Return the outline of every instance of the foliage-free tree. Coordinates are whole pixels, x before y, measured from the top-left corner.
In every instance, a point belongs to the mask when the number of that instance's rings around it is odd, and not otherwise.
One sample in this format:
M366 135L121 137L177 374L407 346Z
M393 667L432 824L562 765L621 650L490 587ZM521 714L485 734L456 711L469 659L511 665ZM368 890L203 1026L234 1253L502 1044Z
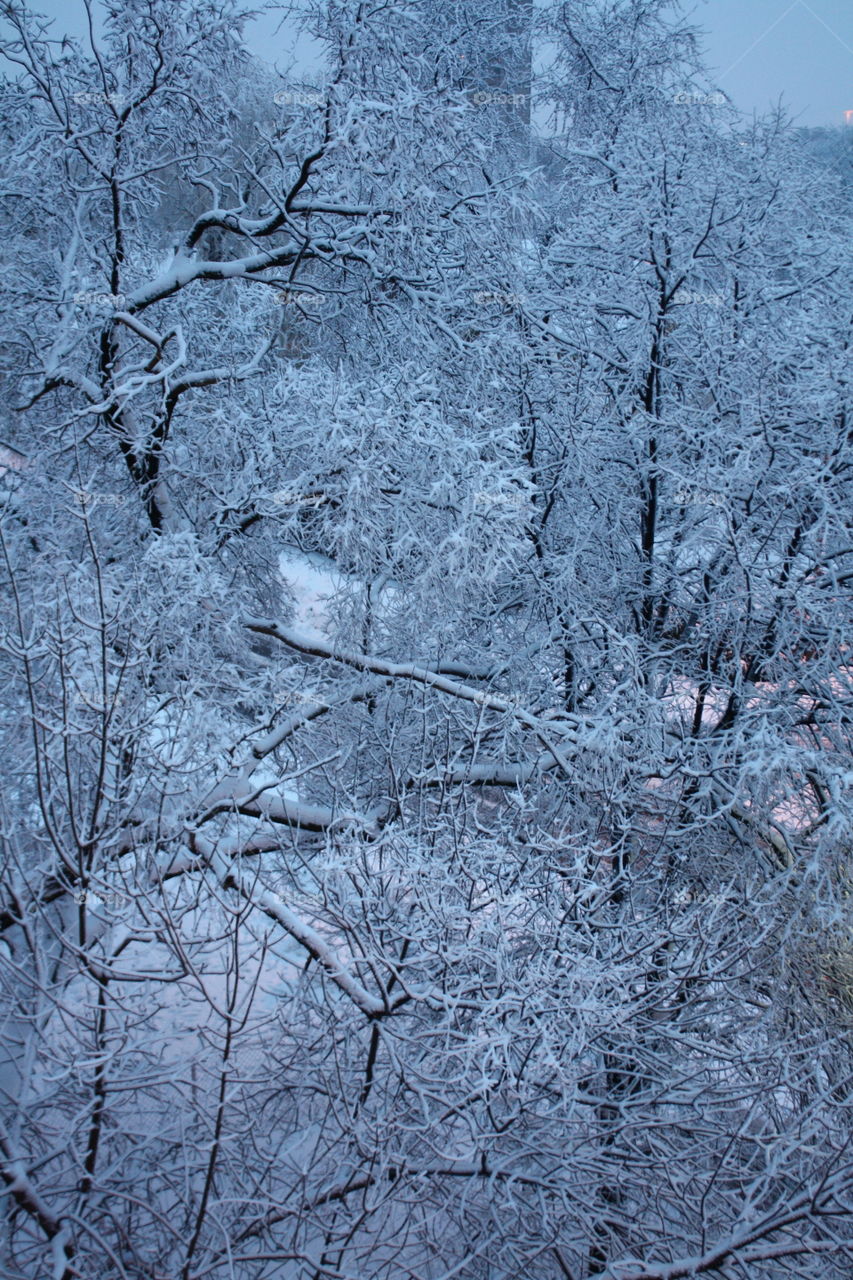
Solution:
M551 1277L668 1280L687 1275L843 1277L851 1256L849 920L850 766L849 318L845 229L832 192L778 120L745 130L702 79L690 33L651 0L546 5L333 1L305 18L328 52L324 79L280 80L242 53L238 11L188 0L105 6L104 33L84 48L51 40L40 19L7 3L4 235L11 251L4 294L9 452L1 454L3 793L0 827L0 1173L5 1189L0 1266L14 1280L355 1280ZM535 137L506 97L532 91Z

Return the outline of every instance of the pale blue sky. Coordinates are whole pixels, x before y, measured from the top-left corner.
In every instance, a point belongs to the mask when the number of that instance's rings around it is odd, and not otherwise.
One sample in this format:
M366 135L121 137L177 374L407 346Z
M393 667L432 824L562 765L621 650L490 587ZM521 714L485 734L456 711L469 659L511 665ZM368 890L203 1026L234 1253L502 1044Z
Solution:
M705 48L715 83L729 94L737 106L749 112L764 110L782 98L801 125L841 124L844 110L853 108L853 0L686 0L685 8L694 24L706 30ZM274 23L267 17L255 24L248 43L259 56L286 66L290 60L286 33L273 37ZM82 33L82 5L76 0L36 0L32 7L56 17L59 32Z
M694 23L708 31L705 46L713 77L741 109L762 111L781 97L802 125L841 124L844 110L853 108L853 2L849 0L700 0L694 6L686 5Z

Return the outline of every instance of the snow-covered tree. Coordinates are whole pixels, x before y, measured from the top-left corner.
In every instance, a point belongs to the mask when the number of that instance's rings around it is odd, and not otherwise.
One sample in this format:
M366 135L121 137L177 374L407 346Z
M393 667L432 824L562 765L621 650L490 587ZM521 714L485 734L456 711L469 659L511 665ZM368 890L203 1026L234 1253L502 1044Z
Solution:
M745 129L701 71L691 33L657 0L553 4L331 0L301 19L326 50L326 72L312 82L265 72L242 49L239 10L190 0L109 3L86 48L57 40L18 3L6 3L5 171L7 438L0 456L4 792L0 820L0 1172L5 1188L4 1275L95 1280L372 1280L521 1277L844 1276L851 1256L850 1059L850 499L848 230L825 181L778 119Z

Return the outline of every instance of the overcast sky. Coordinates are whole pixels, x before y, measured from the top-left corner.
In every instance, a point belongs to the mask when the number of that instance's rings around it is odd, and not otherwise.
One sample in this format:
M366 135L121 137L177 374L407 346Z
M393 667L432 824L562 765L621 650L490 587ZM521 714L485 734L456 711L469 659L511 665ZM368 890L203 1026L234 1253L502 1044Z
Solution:
M801 125L841 124L844 110L853 110L853 0L686 0L686 8L694 24L706 30L705 49L714 80L745 112L762 111L782 99ZM286 67L290 60L287 36L283 33L274 39L271 20L263 19L250 34L249 44L258 55ZM32 7L56 17L59 32L82 33L82 5L76 0L36 0Z
M702 0L689 11L695 24L707 30L705 48L714 79L744 111L762 111L781 97L802 125L840 124L845 110L853 108L853 0Z

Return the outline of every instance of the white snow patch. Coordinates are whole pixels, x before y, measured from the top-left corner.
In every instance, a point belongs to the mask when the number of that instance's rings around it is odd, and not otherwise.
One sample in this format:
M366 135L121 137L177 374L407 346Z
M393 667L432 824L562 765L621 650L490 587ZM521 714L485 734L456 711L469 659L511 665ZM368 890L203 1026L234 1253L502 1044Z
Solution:
M342 571L333 560L319 553L304 552L289 544L280 554L278 562L279 572L294 601L293 617L289 629L297 630L310 639L328 641L333 638L329 614L329 602L343 590L367 592L367 583ZM374 617L384 608L388 608L401 589L398 584L387 578L375 584Z
M289 546L279 556L279 572L295 601L293 624L313 639L329 637L328 601L342 589L347 579L327 557L314 553L305 553Z

